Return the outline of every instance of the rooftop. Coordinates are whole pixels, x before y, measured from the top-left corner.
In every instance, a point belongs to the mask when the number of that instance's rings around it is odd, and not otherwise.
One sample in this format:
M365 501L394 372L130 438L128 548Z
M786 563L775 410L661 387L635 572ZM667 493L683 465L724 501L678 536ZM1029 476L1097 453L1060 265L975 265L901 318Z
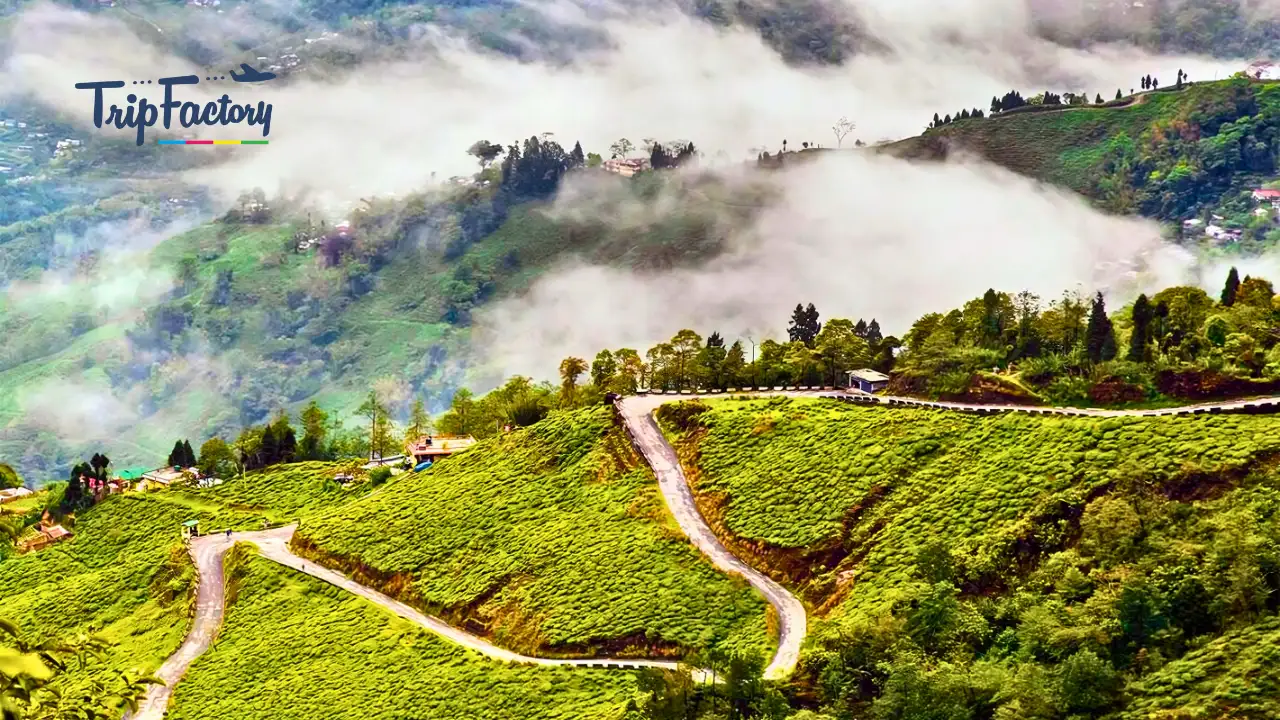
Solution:
M851 377L863 380L869 382L887 382L890 380L889 376L874 370L865 368L848 372Z

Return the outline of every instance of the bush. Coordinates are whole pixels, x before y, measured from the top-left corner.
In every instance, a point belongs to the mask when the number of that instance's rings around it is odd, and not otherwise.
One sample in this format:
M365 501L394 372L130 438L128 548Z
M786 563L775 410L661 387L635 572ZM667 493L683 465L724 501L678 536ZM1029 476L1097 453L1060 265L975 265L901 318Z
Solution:
M370 481L373 486L377 486L383 484L392 476L392 472L390 468L384 466L380 466L370 470L368 476Z

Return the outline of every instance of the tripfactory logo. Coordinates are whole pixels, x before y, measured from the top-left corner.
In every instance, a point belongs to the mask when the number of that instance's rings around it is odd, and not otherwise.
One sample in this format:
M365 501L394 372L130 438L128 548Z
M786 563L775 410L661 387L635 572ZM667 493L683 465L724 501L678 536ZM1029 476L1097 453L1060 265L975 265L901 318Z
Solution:
M199 84L200 78L194 75L161 78L155 82L164 87L164 101L157 105L131 91L125 98L127 104L123 109L112 103L106 114L105 123L119 129L136 128L136 144L140 146L144 141L145 129L161 121L163 128L170 129L175 114L183 129L198 125L231 125L245 123L251 126L260 125L264 139L270 132L272 105L261 101L251 104L237 105L225 93L216 101L207 102L203 106L194 102L184 102L174 99L174 86ZM104 123L104 90L126 88L126 81L117 80L76 83L75 88L94 91L93 119L95 127L102 128ZM243 73L230 72L230 78L237 83L265 82L276 77L273 73L259 71L246 64L242 64ZM234 144L268 144L265 140L158 140L158 144L192 144L211 145ZM226 76L208 76L205 81L225 80ZM152 85L150 80L133 81L133 85Z

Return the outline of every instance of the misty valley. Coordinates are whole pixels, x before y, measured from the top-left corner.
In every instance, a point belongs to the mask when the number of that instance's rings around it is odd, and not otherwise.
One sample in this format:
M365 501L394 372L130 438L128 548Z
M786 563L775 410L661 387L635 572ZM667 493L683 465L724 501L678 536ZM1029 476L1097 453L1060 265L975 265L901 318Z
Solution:
M828 0L602 4L570 2L9 0L0 6L0 718L4 720L427 719L450 720L1271 720L1280 714L1280 114L1280 13L1245 0L1111 2Z

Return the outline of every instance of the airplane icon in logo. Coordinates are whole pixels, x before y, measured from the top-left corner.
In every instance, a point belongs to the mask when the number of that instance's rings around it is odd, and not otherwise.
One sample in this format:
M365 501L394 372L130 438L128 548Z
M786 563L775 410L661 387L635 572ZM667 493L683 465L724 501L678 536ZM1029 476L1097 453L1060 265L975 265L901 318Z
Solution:
M272 79L276 77L275 73L259 71L247 64L243 63L239 66L244 70L238 76L234 70L230 71L231 78L236 82L264 82Z

